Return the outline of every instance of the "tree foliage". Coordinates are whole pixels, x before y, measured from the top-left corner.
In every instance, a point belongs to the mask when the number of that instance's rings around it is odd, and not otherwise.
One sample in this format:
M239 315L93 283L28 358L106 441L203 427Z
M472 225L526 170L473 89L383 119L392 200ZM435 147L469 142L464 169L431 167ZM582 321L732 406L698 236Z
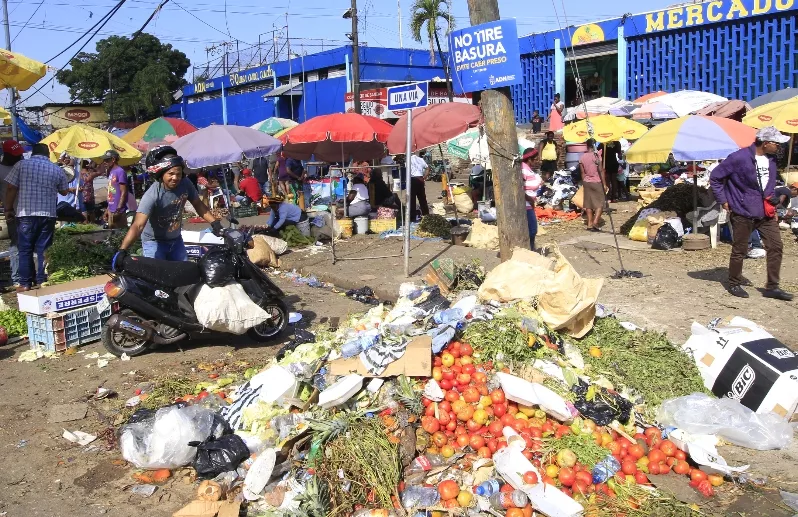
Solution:
M114 36L96 42L96 53L81 52L69 63L70 67L57 73L57 80L68 87L72 100L82 102L103 102L105 109L115 120L128 119L139 121L161 116L161 107L170 105L172 93L186 84L184 77L190 65L187 55L168 44L164 44L153 35L142 33L132 43L128 37Z
M414 0L411 10L411 19L410 26L411 34L415 41L422 43L422 30L426 27L426 34L430 47L430 64L435 65L435 36L438 29L437 24L438 18L442 18L446 22L447 30L447 35L454 27L454 21L450 14L450 7L446 0ZM442 51L439 45L438 51L442 54Z

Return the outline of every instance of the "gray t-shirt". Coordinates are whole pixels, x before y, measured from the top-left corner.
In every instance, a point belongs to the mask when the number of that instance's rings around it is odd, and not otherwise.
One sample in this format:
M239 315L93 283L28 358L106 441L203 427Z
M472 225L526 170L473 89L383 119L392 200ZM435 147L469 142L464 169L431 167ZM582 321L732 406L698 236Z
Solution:
M184 177L175 189L171 190L164 187L162 183L157 182L150 186L139 203L137 212L148 215L149 219L142 234L142 241L160 241L173 240L181 237L182 221L185 203L198 199L198 193L190 180Z

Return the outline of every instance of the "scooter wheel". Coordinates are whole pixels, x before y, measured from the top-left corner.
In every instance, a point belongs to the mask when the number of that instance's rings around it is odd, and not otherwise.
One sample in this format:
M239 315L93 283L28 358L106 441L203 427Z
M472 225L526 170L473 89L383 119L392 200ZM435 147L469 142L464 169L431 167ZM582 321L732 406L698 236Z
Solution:
M285 330L288 322L288 309L282 300L275 300L264 303L261 308L266 311L272 317L265 322L248 330L247 335L256 342L267 342L273 340Z
M149 350L150 344L148 341L136 338L126 333L119 331L115 331L108 326L104 325L101 336L101 340L104 347L113 355L120 357L124 354L130 357L137 356L142 354ZM141 319L132 311L125 309L119 314L131 319Z

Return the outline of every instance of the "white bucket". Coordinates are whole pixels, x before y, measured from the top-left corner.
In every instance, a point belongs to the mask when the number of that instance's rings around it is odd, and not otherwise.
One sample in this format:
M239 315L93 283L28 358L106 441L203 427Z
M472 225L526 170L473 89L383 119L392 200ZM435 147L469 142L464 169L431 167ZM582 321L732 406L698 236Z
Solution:
M354 221L355 231L354 233L359 234L364 234L368 233L369 221L368 217L362 216L360 217L355 217L353 221Z
M401 189L401 179L397 178L392 180L392 192L399 192Z

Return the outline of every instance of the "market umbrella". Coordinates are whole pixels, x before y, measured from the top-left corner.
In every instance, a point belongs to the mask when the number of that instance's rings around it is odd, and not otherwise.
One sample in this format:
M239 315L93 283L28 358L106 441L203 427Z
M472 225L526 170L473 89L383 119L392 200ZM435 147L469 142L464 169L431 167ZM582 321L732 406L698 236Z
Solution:
M728 99L711 93L691 90L685 90L657 97L656 101L664 104L670 107L680 117L693 113L713 103L727 101Z
M631 114L633 119L642 120L653 120L674 119L679 117L674 110L669 106L663 103L657 102L648 102L633 110Z
M298 123L292 120L283 118L271 117L250 126L251 128L268 134L274 136L284 130L298 125Z
M654 99L667 95L667 93L663 91L656 91L642 96L632 101L634 105L635 104L641 104L645 103L650 102Z
M413 110L412 131L413 129L411 150L415 151L446 142L451 139L478 125L482 117L480 107L464 103L443 103ZM407 114L399 119L391 132L387 142L390 154L400 154L406 152L407 146Z
M791 165L794 135L798 132L798 96L787 100L765 104L753 110L743 119L743 123L754 128L758 129L769 126L774 126L780 131L784 133L790 134L791 138L789 145L788 156L788 167Z
M0 119L2 119L2 123L6 125L10 124L11 122L11 116L10 112L9 112L3 108L0 108Z
M569 121L584 118L588 115L592 116L596 115L609 114L619 116L623 116L632 111L636 107L630 102L622 99L609 97L600 97L586 102L568 110L564 118L565 121Z
M795 98L798 97L798 88L789 87L784 89L776 91L757 97L749 102L749 105L754 108L757 108L763 105Z
M195 126L184 120L175 118L160 117L139 125L132 129L121 138L143 152L145 152L160 145L170 144L179 138L198 130Z
M452 157L464 160L468 160L471 147L480 137L480 132L479 128L473 128L447 141L446 144L447 153Z
M753 108L747 103L740 100L728 100L730 101L719 102L711 104L702 109L695 112L696 115L714 116L717 117L733 119L739 121Z
M667 161L671 152L676 160L690 162L725 159L728 155L744 147L750 146L755 141L755 130L749 126L727 118L693 115L666 122L653 128L630 147L626 153L626 158L629 163L661 163ZM698 190L696 177L693 182L694 186L694 221L698 221Z
M278 151L281 146L280 141L269 135L247 127L228 125L212 125L179 138L172 145L184 159L189 167L196 169L237 162L244 158L250 159L268 156Z
M563 137L568 143L580 143L585 142L592 137L599 143L618 141L622 139L634 140L639 138L648 131L647 127L637 122L626 118L609 115L599 115L564 126Z
M27 90L36 82L46 74L46 65L15 52L3 49L0 49L0 88L15 88L21 91Z
M294 127L280 136L286 156L306 160L314 156L318 160L329 162L346 161L350 159L361 160L375 160L385 156L385 144L392 129L389 123L378 118L354 113L344 113L318 116Z
M486 169L492 169L490 158L490 150L487 139L483 134L482 138L478 138L474 141L469 149L468 158L474 163L480 163ZM518 138L518 148L517 152L520 156L528 148L534 148L536 147L535 143L520 136Z
M123 140L106 131L83 124L77 124L57 131L39 142L48 146L50 150L50 159L56 162L61 153L65 152L72 157L80 159L97 159L104 154L107 150L114 149L120 154L120 165L130 165L138 163L143 154Z

